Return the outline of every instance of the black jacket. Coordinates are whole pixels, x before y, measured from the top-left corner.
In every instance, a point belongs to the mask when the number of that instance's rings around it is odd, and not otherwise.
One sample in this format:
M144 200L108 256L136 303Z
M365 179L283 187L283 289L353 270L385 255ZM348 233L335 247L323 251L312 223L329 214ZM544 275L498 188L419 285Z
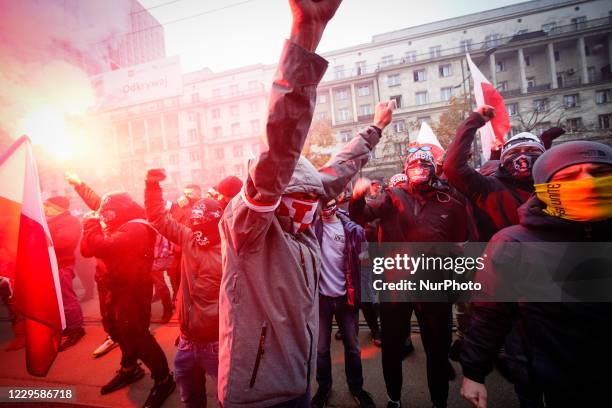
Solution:
M484 242L488 242L492 235L501 229L519 223L517 208L527 200L534 191L532 183L522 183L508 175L500 168L492 175L485 176L469 166L468 159L476 131L486 123L479 113L473 112L460 126L453 141L447 151L444 167L444 172L451 184L472 201L475 207L474 212L479 233L479 239Z
M569 303L505 302L473 302L469 328L463 342L461 361L465 377L483 383L485 377L490 371L498 351L512 327L516 323L523 351L526 355L525 370L526 380L531 386L540 390L552 401L560 401L561 406L601 406L596 401L609 391L612 381L612 356L609 345L612 334L612 303L597 303L575 302ZM487 249L488 254L495 244L514 242L543 243L552 242L608 242L612 240L612 220L589 224L569 221L547 215L542 210L542 203L534 197L519 208L520 224L502 230L494 235ZM537 260L533 258L534 251L530 251L532 257L518 257L512 260L516 278L521 280L521 271Z

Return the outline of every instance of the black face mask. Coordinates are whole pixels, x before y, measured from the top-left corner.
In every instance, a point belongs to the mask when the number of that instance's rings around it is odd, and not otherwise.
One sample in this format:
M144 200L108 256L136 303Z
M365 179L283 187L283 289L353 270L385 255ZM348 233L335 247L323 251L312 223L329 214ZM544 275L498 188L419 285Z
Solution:
M532 180L532 170L534 162L541 154L535 153L524 152L508 156L503 163L504 170L513 177L519 180Z
M193 238L196 242L201 248L207 248L215 245L221 242L220 234L218 227L219 220L215 219L204 223L198 223L192 226L191 228L193 232Z

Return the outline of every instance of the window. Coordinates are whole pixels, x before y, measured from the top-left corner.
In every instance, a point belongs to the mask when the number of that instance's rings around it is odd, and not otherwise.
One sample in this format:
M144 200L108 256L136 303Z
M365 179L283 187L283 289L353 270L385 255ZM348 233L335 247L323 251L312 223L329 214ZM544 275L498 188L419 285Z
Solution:
M405 131L405 123L402 119L402 121L394 121L392 124L392 128L395 133L400 133Z
M319 94L321 95L317 95L317 104L323 104L327 103L327 95L325 94Z
M233 116L238 116L239 114L239 109L238 105L231 105L230 108L230 115Z
M574 25L577 30L583 29L586 28L586 24L587 18L586 16L582 16L580 17L572 18L571 21L572 25Z
M560 52L558 51L554 51L554 60L557 62L561 61L560 60Z
M564 95L563 99L564 101L564 106L567 108L573 108L579 106L579 94L573 94L571 95Z
M240 127L240 123L233 123L231 126L231 132L232 136L236 136L240 135L241 131Z
M345 77L344 65L334 66L334 78L337 79L341 79Z
M215 97L220 97L221 95L221 90L218 88L216 88L212 90L212 96Z
M434 46L429 48L430 56L430 58L436 58L440 57L442 53L441 50L441 46Z
M542 31L546 32L544 33L548 33L550 32L556 27L556 23L554 22L550 23L544 24L542 26Z
M226 177L226 171L224 166L223 166L216 168L217 178L222 179Z
M224 149L222 148L216 148L214 152L215 154L215 158L218 159L223 159L224 157Z
M449 101L453 95L453 88L451 87L445 87L440 89L441 100L444 101Z
M425 116L421 117L417 117L416 123L419 128L423 123L428 123L428 125L431 121L431 117L429 116Z
M195 93L197 94L192 94L191 97L191 102L194 103L200 102L199 101L199 94Z
M506 70L506 66L504 61L502 60L498 60L497 62L496 60L496 65L495 70L497 73L502 72L503 72Z
M200 160L200 152L197 150L191 150L189 154L190 160L191 162L195 162Z
M171 165L175 165L178 164L179 160L179 158L178 154L171 154L169 157L169 162Z
M416 105L424 105L428 103L427 98L427 92L425 91L421 92L417 92L415 95L415 101Z
M358 85L357 89L357 93L359 97L369 96L370 94L370 86L368 85Z
M390 100L394 100L396 104L396 108L401 108L402 106L402 96L400 95L390 96Z
M612 127L612 113L608 114L602 115L599 115L599 125L600 129L611 129Z
M348 130L344 130L339 133L339 138L340 142L345 143L349 142L352 138L352 131Z
M233 156L236 157L242 157L243 155L243 147L239 145L233 147Z
M446 64L444 65L440 65L439 68L439 76L442 77L447 77L451 76L452 72L451 71L451 66L450 64Z
M582 129L582 119L580 118L568 118L566 121L566 128L568 132L573 133L571 132L576 132Z
M162 166L162 161L161 157L154 157L152 161L153 162L153 166L159 167Z
M344 100L348 99L348 90L346 89L340 89L335 92L336 98L338 100Z
M508 86L508 81L500 81L498 84L497 89L500 91L507 91L509 89Z
M234 165L234 174L240 178L241 177L244 175L244 165L242 164L238 164Z
M534 100L534 110L538 112L544 112L548 111L548 100L546 99L537 99L539 100Z
M257 112L258 110L258 102L256 101L252 101L251 103L250 101L249 108L250 112Z
M412 63L416 62L417 58L417 56L416 51L410 51L405 53L405 61L408 63Z
M423 69L419 70L417 70L413 71L413 74L414 82L421 82L426 80L426 71Z
M597 90L596 92L595 99L597 104L603 104L608 103L612 101L612 90L610 89L607 89L603 90Z
M530 89L530 88L534 88L536 85L535 77L527 77L527 88Z
M230 95L234 95L238 94L238 85L234 84L235 85L230 85L229 89L230 93Z
M527 55L524 56L524 61L526 66L531 66L531 56Z
M188 139L190 142L194 142L197 141L197 133L196 129L190 129L188 132Z
M254 156L257 156L259 153L259 142L255 142L251 144L251 151Z
M189 121L195 121L196 119L196 112L191 111L189 112L188 113L188 117Z
M363 104L365 105L360 105L359 108L358 113L359 111L359 116L365 116L372 115L373 111L372 110L372 105L370 104Z
M461 52L467 52L471 51L472 47L472 39L464 39L460 41L460 46Z
M219 108L215 108L211 110L211 115L213 119L217 119L220 118L220 110Z
M595 81L596 79L596 70L594 66L591 66L587 68L587 74L588 82L591 83Z
M382 65L383 67L391 65L393 62L393 55L387 55L382 57Z
M366 73L367 72L366 61L359 61L355 63L356 71L356 75L361 75Z
M323 121L328 120L328 113L326 112L320 112L316 114L316 116L317 120L321 120Z
M350 113L348 109L340 109L338 112L338 120L341 121L348 121L350 118Z
M387 85L391 87L392 86L399 86L400 84L400 75L398 74L391 74L393 75L388 75L387 80Z
M511 103L506 105L506 110L509 116L513 116L517 115L518 111L518 104L516 103Z
M258 135L260 132L260 121L256 119L250 121L250 126L252 135Z
M222 136L222 128L219 126L217 126L213 128L213 134L215 138L221 138Z
M485 44L486 48L492 48L501 45L501 38L500 34L490 34L485 37Z

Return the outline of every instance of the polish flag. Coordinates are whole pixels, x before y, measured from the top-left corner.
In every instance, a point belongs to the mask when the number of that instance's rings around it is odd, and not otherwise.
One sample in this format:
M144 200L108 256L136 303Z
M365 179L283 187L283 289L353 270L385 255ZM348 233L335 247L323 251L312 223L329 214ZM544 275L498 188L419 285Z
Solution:
M478 106L485 104L495 108L495 117L479 130L481 137L482 153L487 161L490 156L490 152L495 139L503 144L505 135L511 129L509 118L503 98L500 94L481 72L473 62L469 54L465 54L474 84L474 95Z
M427 122L423 121L420 128L416 141L418 145L426 145L431 147L432 154L434 155L436 162L439 162L442 158L444 154L444 150L439 141L437 137Z
M14 284L15 310L25 318L26 343L26 366L29 373L35 376L46 376L56 356L65 324L57 261L50 234L45 218L39 185L38 173L29 138L22 135L0 158L0 246L6 251L0 251L0 262L6 266L7 271L3 273L9 277Z

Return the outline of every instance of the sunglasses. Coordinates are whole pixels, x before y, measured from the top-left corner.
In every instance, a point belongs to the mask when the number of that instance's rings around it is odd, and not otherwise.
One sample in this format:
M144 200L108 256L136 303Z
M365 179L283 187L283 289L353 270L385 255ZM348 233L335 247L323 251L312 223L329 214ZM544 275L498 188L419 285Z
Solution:
M414 153L420 150L421 151L431 151L431 147L429 146L421 146L419 147L412 147L408 148L407 152L410 153Z

